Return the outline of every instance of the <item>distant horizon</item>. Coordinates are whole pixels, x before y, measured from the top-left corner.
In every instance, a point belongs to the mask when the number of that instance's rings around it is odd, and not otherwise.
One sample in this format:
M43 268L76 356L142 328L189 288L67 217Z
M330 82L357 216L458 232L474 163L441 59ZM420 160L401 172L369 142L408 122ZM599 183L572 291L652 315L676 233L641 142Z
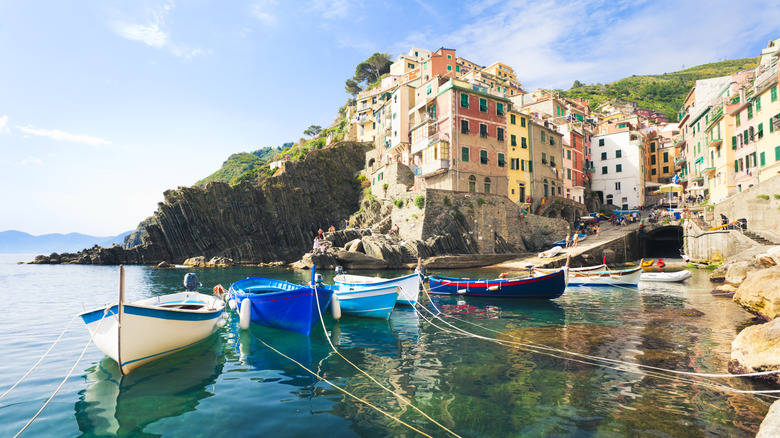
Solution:
M242 0L226 3L155 0L140 3L62 2L0 2L0 39L9 43L1 45L0 97L0 197L3 201L0 228L35 235L75 233L114 237L155 213L167 190L192 185L218 170L229 155L299 141L308 125L330 126L339 108L351 97L345 90L345 81L354 75L356 66L376 52L397 55L418 47L434 51L441 47L455 48L458 56L480 65L501 62L512 67L525 88L569 89L575 80L585 84L607 83L633 75L657 75L718 61L758 56L769 40L779 38L780 4L744 0L737 9L726 0L706 2L621 2L557 0L533 3L497 0L456 5L442 0L400 0L394 3L308 0L301 4L268 0Z

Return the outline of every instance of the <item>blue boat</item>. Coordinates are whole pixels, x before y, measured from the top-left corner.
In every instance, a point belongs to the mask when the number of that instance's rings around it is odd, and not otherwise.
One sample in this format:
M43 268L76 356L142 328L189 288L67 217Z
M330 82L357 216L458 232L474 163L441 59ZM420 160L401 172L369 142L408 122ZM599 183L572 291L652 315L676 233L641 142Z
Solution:
M524 278L492 279L476 279L429 276L430 290L431 294L510 298L538 298L551 299L560 297L564 292L567 284L568 274L568 268L563 268L550 274Z
M265 326L298 332L309 336L314 323L320 320L321 314L330 304L333 292L321 287L311 287L274 279L258 277L250 277L232 284L228 292L229 299L234 301L240 315L247 313L241 311L245 299L249 300L250 307L249 320L253 323Z
M350 315L385 319L389 319L398 298L400 288L396 284L376 286L370 283L357 285L345 284L336 284L324 287L337 295L342 315Z
M420 274L416 273L391 279L376 277L353 275L341 273L335 276L333 280L338 285L356 287L368 287L391 286L397 285L400 289L397 304L415 306L419 297L421 278Z

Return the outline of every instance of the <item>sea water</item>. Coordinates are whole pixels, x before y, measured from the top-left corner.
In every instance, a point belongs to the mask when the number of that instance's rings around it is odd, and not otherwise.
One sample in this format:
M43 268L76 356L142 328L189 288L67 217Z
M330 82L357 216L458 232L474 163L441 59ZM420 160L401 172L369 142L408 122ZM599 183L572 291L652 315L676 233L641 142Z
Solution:
M196 346L121 376L115 363L89 342L89 334L76 314L117 300L119 275L117 266L41 265L16 264L33 256L0 255L0 283L4 305L0 309L0 395L18 381L71 324L42 363L0 402L0 437L16 435L62 384L55 397L25 431L22 436L102 437L107 436L220 437L263 436L287 437L328 435L334 437L451 436L447 430L464 437L549 436L649 437L670 436L753 436L774 399L734 390L760 390L763 386L738 378L719 378L673 375L663 369L699 373L726 373L731 343L739 330L755 321L729 299L712 295L707 271L696 271L685 284L647 283L637 287L570 287L559 300L501 300L437 297L421 306L437 315L400 306L387 321L344 316L338 323L327 315L309 336L254 325L243 333L234 314L216 334ZM199 269L161 269L130 265L126 269L126 296L131 300L181 291L184 273L197 272L205 293L251 275L308 283L310 272L250 267ZM446 275L494 278L498 272L476 270L441 272ZM408 273L384 271L363 274L391 277ZM334 273L323 272L327 284Z

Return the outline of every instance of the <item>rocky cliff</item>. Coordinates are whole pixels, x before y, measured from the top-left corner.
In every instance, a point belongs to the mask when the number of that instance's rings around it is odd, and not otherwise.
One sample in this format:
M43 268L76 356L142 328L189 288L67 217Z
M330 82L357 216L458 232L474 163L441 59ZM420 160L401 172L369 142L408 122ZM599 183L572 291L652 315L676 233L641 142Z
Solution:
M126 249L118 245L106 248L94 247L66 257L58 256L56 261L39 256L37 262L71 262L85 264L154 264L164 261L179 263L192 256L225 257L239 263L259 263L296 260L311 247L313 238L319 228L343 225L343 220L359 208L360 187L355 174L362 169L368 145L356 143L344 143L333 147L311 151L302 162L287 162L283 171L256 186L246 183L231 186L225 183L211 183L204 187L182 187L164 192L164 202L158 203L158 210L134 239L142 243Z

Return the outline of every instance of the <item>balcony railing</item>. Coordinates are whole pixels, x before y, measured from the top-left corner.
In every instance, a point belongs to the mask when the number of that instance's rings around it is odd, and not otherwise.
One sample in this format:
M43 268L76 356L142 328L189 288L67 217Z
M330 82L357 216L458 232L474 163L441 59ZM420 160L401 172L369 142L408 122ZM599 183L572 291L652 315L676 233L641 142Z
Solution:
M444 159L440 160L435 160L431 162L423 164L420 169L420 176L424 176L429 175L438 171L443 170L449 169L449 161Z

